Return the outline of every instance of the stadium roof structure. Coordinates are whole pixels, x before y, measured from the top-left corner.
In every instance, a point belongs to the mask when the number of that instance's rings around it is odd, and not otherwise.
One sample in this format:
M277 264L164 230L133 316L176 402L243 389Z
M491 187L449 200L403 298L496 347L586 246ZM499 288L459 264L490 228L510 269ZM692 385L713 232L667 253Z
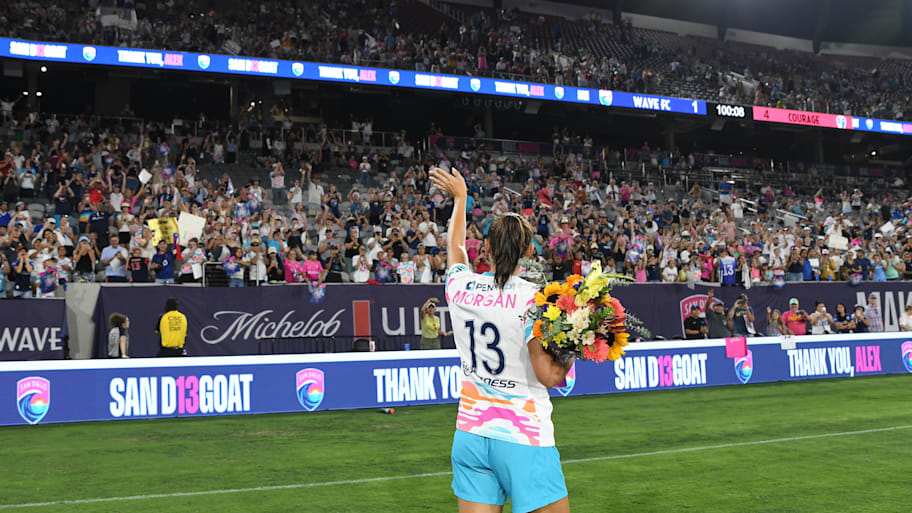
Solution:
M829 41L888 46L912 46L912 7L912 2L904 0L868 0L861 2L854 0L688 0L684 1L668 0L557 0L564 3L666 18L676 19L719 26L723 33L728 27L819 41Z

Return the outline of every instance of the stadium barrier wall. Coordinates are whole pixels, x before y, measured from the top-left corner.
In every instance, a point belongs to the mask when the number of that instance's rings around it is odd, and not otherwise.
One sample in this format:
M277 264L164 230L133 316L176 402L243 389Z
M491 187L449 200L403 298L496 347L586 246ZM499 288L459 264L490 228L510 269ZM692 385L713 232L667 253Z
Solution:
M282 285L248 289L205 288L178 286L73 284L68 288L66 301L67 319L57 314L61 301L37 299L0 302L0 360L61 359L65 354L59 345L69 346L69 356L78 359L105 356L109 314L118 311L132 318L130 356L155 356L159 345L153 327L167 297L177 295L191 323L187 347L190 355L203 356L350 351L355 338L374 339L379 350L402 350L408 343L415 349L420 335L419 308L428 297L440 298L443 330L450 330L442 285L329 285L322 304L312 302L307 286ZM853 305L866 303L868 294L874 293L879 299L882 323L887 331L896 331L905 305L912 303L912 282L865 283L855 287L847 283L813 283L787 284L782 290L773 287L735 288L714 288L716 298L730 307L739 294L747 293L756 316L755 331L762 334L766 329L766 307L785 309L791 296L800 299L801 307L811 312L815 300L825 300L830 312L835 314L835 304L842 303L851 309ZM698 285L694 290L682 284L637 284L614 290L630 312L640 317L655 336L670 339L683 337L683 321L692 305L705 306L709 287ZM452 337L443 338L443 348L454 348Z
M65 357L67 330L66 305L63 299L48 298L50 299L18 300L9 300L0 302L0 361L61 359Z
M447 403L457 401L463 373L455 349L405 352L217 357L49 362L0 362L0 425L93 421L121 419L298 412ZM739 340L711 340L671 343L642 343L632 345L621 361L600 363L576 362L562 388L551 389L553 397L649 390L732 385L838 377L912 373L912 336L901 334L866 334L858 335L809 336L796 343L794 338L750 338L742 357L729 352L737 347ZM508 394L509 381L497 380L485 393Z
M147 357L156 355L159 343L153 327L167 297L177 296L191 324L187 347L189 355L202 356L350 351L356 339L374 339L378 350L403 350L407 344L416 349L420 337L419 308L429 297L438 297L443 330L451 329L442 285L329 285L322 304L313 302L306 285L282 285L245 289L205 288L181 286L72 284L67 291L65 320L59 313L63 301L41 299L0 301L0 360L61 359L68 344L71 358L105 357L109 315L115 311L131 317L130 356ZM791 296L800 299L801 307L811 312L815 300L825 300L831 314L839 302L851 309L853 305L866 303L868 294L874 293L879 299L882 323L887 331L896 331L905 305L912 303L912 282L886 282L853 286L847 283L811 283L787 284L782 290L773 287L735 288L714 288L716 298L730 307L739 294L747 293L756 316L755 328L758 333L766 332L766 307L785 309ZM614 290L630 312L642 319L655 336L670 339L683 337L683 322L692 305L704 306L709 288L699 284L694 290L682 284L636 284ZM443 348L455 348L451 336L442 340Z
M314 303L307 285L285 285L241 289L170 286L133 287L125 286L101 287L93 317L98 327L94 335L95 357L105 357L107 344L107 317L114 312L124 313L131 318L129 355L147 357L156 355L160 344L153 328L168 296L177 296L191 326L186 348L191 356L217 356L261 354L280 352L349 352L355 339L374 339L378 350L402 350L408 342L414 349L420 334L420 307L430 297L440 298L441 330L451 331L443 285L328 285L321 303ZM804 282L787 285L783 288L757 287L748 290L731 287L714 287L715 297L730 308L740 293L747 293L756 316L755 329L760 335L766 331L766 306L787 310L790 297L798 298L804 310L813 311L815 300L824 300L833 315L839 302L850 309L856 304L867 304L867 295L874 293L879 299L885 331L898 331L898 320L907 304L912 303L912 282L869 283L853 286L847 283L824 283ZM683 284L636 284L613 291L627 310L641 319L654 335L670 339L683 337L683 323L692 305L705 306L708 288L702 285L692 289ZM454 348L452 337L442 339L443 348ZM470 292L461 301L472 300Z

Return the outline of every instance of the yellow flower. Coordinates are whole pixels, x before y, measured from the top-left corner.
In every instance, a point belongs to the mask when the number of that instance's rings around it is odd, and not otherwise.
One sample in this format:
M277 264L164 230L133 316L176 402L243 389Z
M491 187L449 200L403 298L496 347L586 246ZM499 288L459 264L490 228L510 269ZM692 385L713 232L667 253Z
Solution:
M618 344L613 344L609 349L608 360L613 361L618 359L625 354L625 350Z
M553 337L553 341L559 345L567 340L567 336L565 332L562 331L558 333Z
M578 307L582 307L586 305L590 300L598 296L598 290L594 291L588 288L581 288L576 297L575 298L575 303Z
M585 279L583 286L597 292L599 291L609 284L610 278L602 272L601 267L599 262L594 262L593 267Z
M536 305L541 306L548 304L547 298L546 294L545 296L542 292L536 292L534 299Z
M614 340L613 345L617 345L621 347L628 345L629 333L625 332L621 332L614 335Z
M556 282L552 282L545 287L543 293L546 299L554 295L560 295L562 287L560 283Z
M599 273L598 275L594 275L590 274L585 283L586 289L594 291L597 293L607 286L609 285L609 278L603 274Z
M544 316L553 322L559 318L562 313L560 309L555 306L551 305L544 314Z

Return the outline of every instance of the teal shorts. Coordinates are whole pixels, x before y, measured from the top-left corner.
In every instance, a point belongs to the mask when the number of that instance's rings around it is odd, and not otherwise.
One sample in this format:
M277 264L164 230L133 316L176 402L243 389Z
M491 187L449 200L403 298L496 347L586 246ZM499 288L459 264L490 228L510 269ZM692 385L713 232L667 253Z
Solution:
M536 447L488 438L457 430L454 436L452 451L453 482L452 487L457 497L466 501L504 506L506 497L510 498L514 513L527 513L555 502L568 495L558 453L556 447Z

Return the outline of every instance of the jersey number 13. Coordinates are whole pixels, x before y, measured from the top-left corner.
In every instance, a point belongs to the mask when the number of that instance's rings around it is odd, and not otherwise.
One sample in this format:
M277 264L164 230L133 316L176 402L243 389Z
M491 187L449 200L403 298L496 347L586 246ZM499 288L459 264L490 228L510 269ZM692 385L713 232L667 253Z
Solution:
M489 322L486 322L480 326L479 337L489 337L490 339L486 344L487 348L496 353L498 360L496 366L492 368L488 361L483 359L482 364L489 374L498 375L504 370L505 362L504 354L498 346L500 339L499 331L495 325ZM471 368L473 372L477 369L476 339L475 324L472 319L464 324L469 332L471 359Z

